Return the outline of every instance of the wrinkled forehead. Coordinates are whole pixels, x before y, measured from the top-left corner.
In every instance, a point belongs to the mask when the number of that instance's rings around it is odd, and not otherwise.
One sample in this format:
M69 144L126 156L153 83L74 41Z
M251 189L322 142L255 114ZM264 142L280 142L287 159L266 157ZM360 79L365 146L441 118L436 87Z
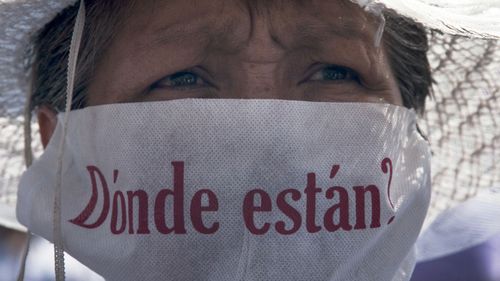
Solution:
M347 0L209 0L172 0L168 1L150 0L141 0L140 4L132 5L127 17L117 35L119 39L138 42L142 45L176 42L193 38L200 40L209 41L222 47L236 49L244 45L251 36L257 24L265 25L271 38L279 45L285 48L292 48L304 44L339 37L350 39L362 40L371 44L379 23L376 17L366 12L358 5Z

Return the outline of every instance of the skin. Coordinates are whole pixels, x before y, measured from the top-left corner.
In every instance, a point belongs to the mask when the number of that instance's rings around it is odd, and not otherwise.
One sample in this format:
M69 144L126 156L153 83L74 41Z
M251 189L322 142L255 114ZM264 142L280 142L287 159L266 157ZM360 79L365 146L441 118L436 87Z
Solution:
M383 45L376 49L374 35L378 26L377 19L349 1L337 0L284 1L230 0L177 0L165 1L143 0L129 11L123 25L117 28L114 39L97 65L89 85L88 106L114 103L154 101L188 98L282 99L318 102L377 102L403 105L402 99L392 72ZM42 106L38 112L42 141L45 147L57 123L53 109Z

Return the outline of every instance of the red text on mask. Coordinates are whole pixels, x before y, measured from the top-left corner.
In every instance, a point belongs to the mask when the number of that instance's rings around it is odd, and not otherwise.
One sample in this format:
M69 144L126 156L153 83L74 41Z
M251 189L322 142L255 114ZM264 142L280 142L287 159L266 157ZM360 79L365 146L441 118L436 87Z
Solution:
M381 226L381 194L379 189L376 185L354 186L351 192L342 186L335 186L325 189L324 198L317 198L324 191L316 186L316 173L308 173L306 186L303 193L296 189L290 188L282 190L277 194L275 203L280 213L287 217L287 222L283 220L272 222L256 223L256 215L273 212L273 205L271 197L264 189L257 188L245 193L242 204L242 219L248 231L255 235L263 235L269 232L273 225L276 232L283 235L295 234L303 226L308 233L316 233L323 229L329 232L359 230L368 228L377 228ZM112 234L150 234L150 216L149 212L151 202L153 213L152 220L157 231L162 234L183 234L187 233L185 222L184 169L184 161L173 161L173 188L160 189L154 196L154 200L150 200L150 195L147 191L142 189L125 191L117 190L111 196L105 176L96 166L88 166L87 170L90 176L92 193L87 205L79 215L69 221L78 226L89 229L99 228L105 222L111 212L109 226ZM189 207L190 220L194 230L202 234L213 234L220 229L220 221L205 222L203 218L204 213L219 211L219 203L216 194L209 189L200 189L192 196ZM317 220L318 206L317 199L326 199L336 202L322 213L322 219ZM381 162L383 173L389 173L388 197L392 173L392 162L388 157ZM291 202L299 202L305 199L305 215L301 213ZM100 213L96 213L92 223L90 217L97 211L99 193L102 197ZM334 177L340 169L340 165L334 165L330 177ZM115 183L119 173L115 169L113 178ZM365 209L371 209L370 214L366 214ZM390 217L388 224L392 223L394 217ZM350 204L356 205L351 212ZM371 219L368 227L366 217ZM202 204L202 198L206 198L205 204ZM353 210L355 216L350 218ZM165 211L170 208L170 212Z

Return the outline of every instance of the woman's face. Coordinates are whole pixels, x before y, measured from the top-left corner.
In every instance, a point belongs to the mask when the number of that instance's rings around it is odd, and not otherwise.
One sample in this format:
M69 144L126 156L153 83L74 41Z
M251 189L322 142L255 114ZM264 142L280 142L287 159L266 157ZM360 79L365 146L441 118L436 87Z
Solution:
M135 5L117 31L111 44L96 68L95 75L89 86L88 105L94 105L123 102L157 101L185 98L235 98L278 99L335 102L383 102L402 105L402 99L389 65L383 46L377 49L374 44L378 21L355 4L341 0L282 1L202 0L175 0L167 1L143 0L139 5Z

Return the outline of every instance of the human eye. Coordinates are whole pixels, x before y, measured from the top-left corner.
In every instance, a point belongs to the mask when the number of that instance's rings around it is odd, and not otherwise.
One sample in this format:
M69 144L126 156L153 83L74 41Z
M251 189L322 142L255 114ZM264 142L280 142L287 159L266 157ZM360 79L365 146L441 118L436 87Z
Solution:
M197 74L192 71L181 71L165 77L153 84L152 88L155 89L183 90L188 90L200 88L207 86L207 82L203 79Z
M316 69L314 73L310 76L309 81L328 82L340 82L359 81L359 75L353 70L347 67L335 65L326 65L328 66L323 66L318 70Z

